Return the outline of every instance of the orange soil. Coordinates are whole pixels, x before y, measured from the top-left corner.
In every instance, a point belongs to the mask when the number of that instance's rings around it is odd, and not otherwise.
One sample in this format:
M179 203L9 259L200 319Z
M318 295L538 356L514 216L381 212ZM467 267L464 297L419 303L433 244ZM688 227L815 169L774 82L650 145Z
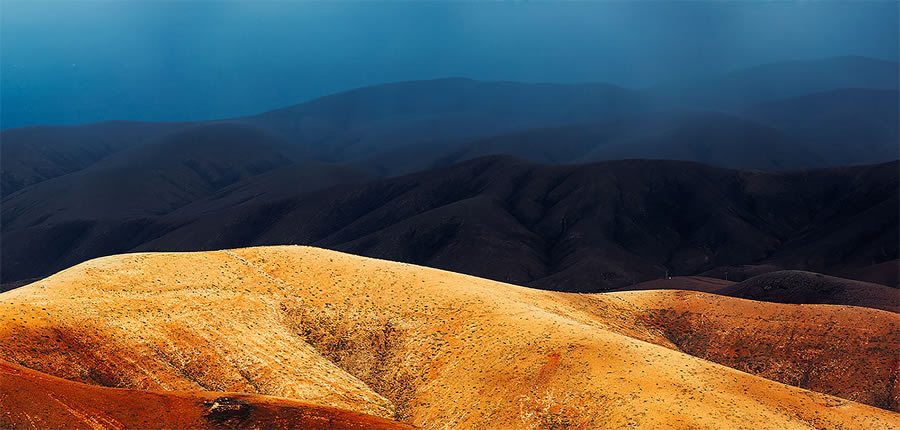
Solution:
M686 291L649 291L628 293L620 295L648 313L649 317L680 350L692 355L773 380L896 411L900 409L900 382L897 378L900 342L900 317L892 312L848 306L799 305L767 303Z
M0 360L0 405L0 428L13 428L119 429L128 428L161 429L217 428L272 429L306 428L327 429L411 429L412 427L372 416L275 397L235 393L146 391L100 387L78 383L55 377Z
M688 355L670 330L660 325L667 309L682 313L677 294L668 305L659 298L672 291L578 295L535 290L438 270L306 247L286 246L211 252L118 255L89 261L30 285L0 295L0 357L59 377L102 385L161 390L242 391L281 396L400 420L425 428L617 428L637 426L652 428L900 428L900 414L778 383ZM888 333L883 343L863 344L864 348L896 347L898 320L889 313L867 309L817 305L797 314L783 311L793 305L767 304L690 292L722 309L741 305L789 326L794 319L836 330L844 321L833 314L846 312L876 315L874 333ZM826 331L805 340L822 349L851 332ZM891 365L868 362L851 351L839 368ZM715 325L708 343L727 339ZM687 318L687 331L704 325ZM766 363L767 356L751 356L748 360ZM703 308L696 303L683 312Z

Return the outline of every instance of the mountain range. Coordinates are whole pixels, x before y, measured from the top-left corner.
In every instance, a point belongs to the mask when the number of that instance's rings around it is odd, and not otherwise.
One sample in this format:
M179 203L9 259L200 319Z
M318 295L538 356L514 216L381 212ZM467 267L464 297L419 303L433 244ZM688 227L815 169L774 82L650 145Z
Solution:
M898 162L842 168L810 169L781 172L723 169L690 162L641 160L612 161L583 165L545 165L507 156L491 156L400 177L371 181L348 175L358 181L312 192L304 182L310 169L302 163L241 180L216 192L193 170L148 170L90 169L38 184L7 199L4 208L3 274L9 281L38 277L94 257L118 252L200 250L267 244L310 244L368 256L431 266L517 284L564 291L600 291L666 275L691 275L725 266L744 264L773 264L779 267L832 272L897 258L898 212ZM267 187L273 181L288 185L293 193ZM77 185L82 179L105 186ZM89 178L96 173L112 173L112 177ZM176 187L171 172L182 173Z
M772 64L692 83L633 90L602 84L534 84L477 81L457 78L395 83L356 89L255 116L216 121L180 123L107 122L87 125L29 127L0 131L2 183L2 281L8 288L98 256L144 250L203 250L262 244L312 244L363 255L428 265L513 283L567 291L601 291L670 275L694 275L721 267L753 264L840 274L897 258L897 181L898 131L897 63L852 56L822 60ZM675 88L691 88L692 97L672 92Z
M689 82L669 82L635 90L602 83L562 84L482 81L460 78L399 82L354 89L257 115L210 121L160 123L113 121L73 126L30 126L0 132L0 428L228 428L438 429L453 428L768 428L900 429L900 383L897 376L900 335L900 103L898 63L857 56L764 65Z

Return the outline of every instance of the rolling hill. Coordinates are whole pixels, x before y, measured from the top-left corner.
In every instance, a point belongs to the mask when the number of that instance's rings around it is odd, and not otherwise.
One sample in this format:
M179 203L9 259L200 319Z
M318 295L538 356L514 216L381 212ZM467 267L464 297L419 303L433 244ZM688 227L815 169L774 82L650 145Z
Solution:
M802 304L806 303L835 304L875 308L900 313L900 290L881 285L839 278L820 274L801 271L779 271L760 275L730 286L725 287L714 292L723 295L770 302Z
M143 390L237 391L286 397L303 402L393 418L422 428L547 427L800 428L893 428L900 425L897 414L848 399L897 410L895 370L898 315L866 308L765 303L694 292L630 292L584 295L535 290L407 264L364 258L315 248L287 246L190 253L153 253L122 255L89 261L40 281L0 295L0 352L6 360L33 370L88 384ZM148 395L116 390L142 403Z

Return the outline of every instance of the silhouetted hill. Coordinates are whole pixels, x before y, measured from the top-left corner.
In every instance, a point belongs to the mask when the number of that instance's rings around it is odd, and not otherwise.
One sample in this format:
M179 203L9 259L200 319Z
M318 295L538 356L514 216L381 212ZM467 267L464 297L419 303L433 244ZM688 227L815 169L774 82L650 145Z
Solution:
M712 278L701 276L676 276L676 277L656 279L639 283L625 287L615 289L616 292L621 291L660 290L675 290L696 291L710 293L717 293L724 288L734 284L735 282L716 278Z
M893 91L866 92L848 90L748 108L747 118L733 114L697 111L667 111L632 115L611 120L518 131L460 143L446 141L425 145L412 144L354 161L351 166L387 175L402 174L429 168L440 167L486 155L506 154L546 163L576 163L635 158L695 161L721 167L762 169L766 170L868 163L898 159L897 142L898 111L888 100ZM856 103L842 103L846 98Z
M639 92L604 84L529 84L513 82L487 82L458 78L400 82L356 89L313 100L309 102L243 119L250 123L278 133L292 141L306 144L320 153L324 160L350 160L412 144L423 145L449 140L458 141L497 134L519 129L613 118L649 109L650 105Z
M856 280L884 285L896 288L900 288L900 282L897 281L900 276L900 260L896 259L863 267L846 270L838 273L839 276Z
M900 83L900 63L857 56L845 56L820 59L780 62L750 67L719 76L713 76L691 82L672 82L661 85L649 91L661 103L675 104L722 109L734 108L744 105L846 88L881 89L897 90Z
M645 132L617 141L605 142L580 158L581 162L635 158L662 159L696 161L722 167L768 169L819 166L823 163L815 148L803 141L791 139L779 130L745 119L723 114L706 113L702 114L683 114L669 120L665 126L650 132L639 125L634 128Z
M186 129L161 137L157 141L123 150L86 169L39 183L3 199L3 230L22 228L37 222L53 224L65 221L95 219L120 219L153 215L163 215L179 207L207 196L244 178L257 175L308 157L302 148L260 130L237 124L218 123Z
M897 289L878 284L847 279L810 272L793 270L779 271L777 270L752 277L741 282L735 282L701 276L684 276L647 281L614 290L617 291L662 290L679 290L698 291L755 300L791 304L828 304L866 307L895 312L900 311L900 293ZM894 262L881 263L889 264Z
M612 118L649 109L649 105L639 92L604 84L530 84L511 82L488 82L457 78L402 82L360 88L327 96L289 107L245 118L187 123L148 123L125 121L113 121L74 126L25 127L0 131L0 149L4 154L2 162L2 195L6 196L26 186L82 169L124 149L154 143L158 138L184 128L225 123L244 124L309 151L311 158L321 161L349 161L373 154L411 145L431 145L446 141L455 143L521 129Z
M723 170L692 163L641 161L623 161L581 166L546 166L503 157L492 157L385 181L310 194L276 204L252 205L209 215L208 219L194 221L138 249L178 249L228 247L244 243L308 243L365 255L420 264L549 289L593 291L662 276L667 265L676 274L690 274L723 265L764 261L777 255L797 256L797 267L822 270L817 264L832 266L866 264L882 252L897 253L890 231L897 229L896 163L853 169L769 173ZM796 237L814 244L797 255L792 247ZM856 218L871 217L881 221L855 224ZM828 256L815 251L833 245ZM810 235L817 226L828 224L828 228ZM852 255L839 249L855 249ZM264 232L253 226L265 224Z
M454 78L392 83L355 89L249 117L190 123L146 123L119 121L73 126L19 128L0 132L2 182L0 192L5 197L27 186L83 169L126 149L156 144L161 137L189 128L226 123L242 124L289 143L308 153L306 159L343 164L381 176L402 174L486 155L511 154L542 162L578 162L625 158L684 159L727 167L776 168L802 168L889 161L898 157L895 146L898 126L896 99L897 63L853 57L768 65L692 84L678 83L678 92L662 87L650 90L631 90L604 84L531 84L511 82L488 82ZM732 101L698 103L709 96ZM724 112L695 112L697 108Z
M894 90L842 89L769 102L748 108L744 114L778 129L800 141L807 142L825 165L844 165L854 163L869 163L900 158L900 93Z
M182 250L222 248L263 244L310 244L370 256L431 266L540 288L573 291L598 291L662 277L668 267L674 275L688 275L727 265L777 263L781 267L822 271L858 267L897 257L897 163L860 167L771 172L720 169L689 162L630 160L568 166L541 165L509 157L486 157L444 168L358 185L345 185L279 199L250 200L215 210L214 198L208 197L169 215L122 219L70 217L66 211L52 214L57 221L19 219L5 231L3 245L4 282L40 276L96 256L132 250ZM115 213L131 203L112 200L106 213Z
M732 281L739 282L753 277L758 275L775 271L782 270L779 267L771 264L759 264L757 265L744 265L724 266L711 269L703 272L699 274L700 276Z
M0 184L0 194L6 196L26 186L83 169L116 152L140 144L189 125L189 123L155 123L124 121L109 121L93 124L74 126L35 126L0 131L0 141L2 180Z
M881 285L839 278L821 274L802 271L778 271L760 275L730 286L725 287L714 292L718 294L755 300L793 304L832 304L867 307L896 312L900 311L900 293L897 289Z
M249 202L256 204L267 202L276 202L308 192L332 187L341 184L362 183L377 179L373 175L344 166L315 161L301 161L296 163L247 178L218 190L215 194L175 210L173 214L185 213L192 214L233 207Z

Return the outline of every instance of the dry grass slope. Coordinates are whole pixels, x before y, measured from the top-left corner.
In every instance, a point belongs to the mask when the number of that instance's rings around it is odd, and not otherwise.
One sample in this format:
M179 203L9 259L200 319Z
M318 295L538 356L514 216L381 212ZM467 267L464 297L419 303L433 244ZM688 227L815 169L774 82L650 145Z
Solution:
M7 428L121 429L126 428L157 429L281 429L308 428L336 430L400 430L413 428L406 425L354 412L273 397L235 393L142 391L101 387L77 383L38 372L0 360L0 402L3 406L0 416L0 427Z
M827 331L845 323L836 313L864 313L877 319L839 336L873 333L883 337L873 344L847 342L851 351L896 347L898 320L894 314L860 308L778 305L693 293L696 303L681 311L680 295L663 300L665 292L580 295L535 290L453 273L305 247L285 246L210 252L118 255L89 261L30 285L0 295L0 357L63 378L100 385L156 390L240 391L279 396L403 421L424 428L779 428L900 428L900 414L775 382L689 355L660 315L699 309L704 301L719 309L738 305L782 323L764 334L804 317L804 329L820 323L826 332L808 334L806 341L825 348L833 338ZM843 366L886 366L890 363L870 363L852 353L839 358ZM705 326L689 318L684 324L692 331ZM712 335L709 346L721 340ZM783 363L797 358L789 353ZM750 357L764 363L768 357Z

